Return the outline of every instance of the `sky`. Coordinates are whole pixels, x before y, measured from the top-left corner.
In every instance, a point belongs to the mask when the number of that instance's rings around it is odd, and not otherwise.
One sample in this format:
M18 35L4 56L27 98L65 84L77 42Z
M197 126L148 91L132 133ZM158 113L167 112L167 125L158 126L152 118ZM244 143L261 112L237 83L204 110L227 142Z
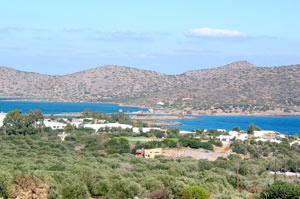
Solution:
M53 75L67 74L105 65L118 65L156 71L167 74L178 74L191 70L222 66L237 61L246 60L258 66L274 66L300 64L300 0L294 0L209 0L117 0L53 0L49 1L29 0L3 0L0 6L0 66L8 66L20 70Z

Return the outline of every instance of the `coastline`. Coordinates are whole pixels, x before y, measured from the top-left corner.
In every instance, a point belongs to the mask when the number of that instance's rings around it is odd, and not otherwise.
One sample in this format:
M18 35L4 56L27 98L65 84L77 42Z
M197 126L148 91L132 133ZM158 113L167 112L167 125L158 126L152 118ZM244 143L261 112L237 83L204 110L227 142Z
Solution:
M63 100L35 99L23 98L17 99L17 97L0 97L0 99L3 98L5 99L0 101L17 102L36 102L57 103L90 103L109 104L113 104L124 107L134 107L144 109L148 109L148 111L142 111L132 112L135 114L141 114L145 115L150 114L161 115L165 115L167 114L177 116L192 116L190 117L197 116L281 116L298 117L300 116L300 112L285 113L280 111L273 111L269 113L268 112L252 113L239 112L233 113L218 112L218 113L205 112L201 110L198 110L198 113L186 113L188 112L182 110L168 109L160 107L153 107L138 105L127 104L115 102L108 102L106 101L102 102L96 101L98 102L88 101L79 101ZM151 108L153 111L149 111ZM192 118L188 118L186 119L190 119Z

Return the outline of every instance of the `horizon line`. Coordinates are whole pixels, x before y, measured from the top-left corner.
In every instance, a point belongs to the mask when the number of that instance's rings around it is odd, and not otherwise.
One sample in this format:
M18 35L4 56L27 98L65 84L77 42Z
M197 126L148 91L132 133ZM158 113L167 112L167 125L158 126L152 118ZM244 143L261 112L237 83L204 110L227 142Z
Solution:
M32 71L28 71L17 69L11 66L0 66L0 68L6 68L11 69L22 72L28 73L32 73L41 75L52 76L65 76L74 74L100 68L109 67L114 67L127 68L145 71L150 71L161 74L173 76L181 75L191 71L207 70L212 69L216 69L232 65L233 64L239 63L243 63L243 62L251 65L255 67L264 68L280 67L284 67L300 65L300 63L298 64L281 65L271 66L257 66L246 60L241 60L237 61L231 62L230 63L223 65L222 65L215 67L200 68L198 69L188 70L182 73L174 74L168 74L164 73L149 69L145 69L134 67L118 65L111 64L99 66L92 67L84 70L81 70L79 71L66 74L54 74L54 75L37 72Z

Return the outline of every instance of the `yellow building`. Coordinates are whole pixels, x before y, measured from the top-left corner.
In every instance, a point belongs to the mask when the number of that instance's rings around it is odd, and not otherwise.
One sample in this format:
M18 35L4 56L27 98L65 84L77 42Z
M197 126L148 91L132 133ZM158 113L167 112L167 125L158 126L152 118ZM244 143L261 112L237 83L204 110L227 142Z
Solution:
M153 149L145 149L144 152L144 157L147 159L151 158L152 159L156 157L154 156L161 155L162 155L162 149L160 148L155 148Z

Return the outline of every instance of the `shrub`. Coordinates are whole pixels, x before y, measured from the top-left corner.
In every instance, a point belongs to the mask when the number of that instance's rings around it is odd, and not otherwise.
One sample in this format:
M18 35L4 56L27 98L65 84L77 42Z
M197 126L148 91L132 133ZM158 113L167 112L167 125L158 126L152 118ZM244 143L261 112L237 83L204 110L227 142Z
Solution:
M241 131L240 127L235 127L231 130L233 131L240 132Z
M300 186L295 184L293 184L286 182L281 181L277 181L277 182L270 186L266 188L261 192L260 197L262 199L296 199L300 197Z
M7 198L9 197L10 189L12 185L12 181L11 176L7 175L9 174L4 173L0 173L0 196L5 197L3 198Z
M210 196L210 192L205 189L201 187L197 186L190 186L185 188L184 188L182 192L183 198L184 199L208 199Z
M199 160L198 165L199 172L200 171L209 170L210 169L214 167L214 166L210 161L203 159L204 160Z
M62 187L62 192L61 194L63 199L87 199L89 198L89 194L87 186L84 183L80 182L73 181L72 183L68 183L64 184L63 189Z
M239 154L243 154L245 155L247 154L247 150L245 146L242 142L238 141L234 141L231 145L230 147L232 148L233 152L235 152Z
M97 182L93 185L92 190L93 191L91 191L93 195L104 196L108 194L106 193L108 193L111 186L110 182L107 180L102 180Z

